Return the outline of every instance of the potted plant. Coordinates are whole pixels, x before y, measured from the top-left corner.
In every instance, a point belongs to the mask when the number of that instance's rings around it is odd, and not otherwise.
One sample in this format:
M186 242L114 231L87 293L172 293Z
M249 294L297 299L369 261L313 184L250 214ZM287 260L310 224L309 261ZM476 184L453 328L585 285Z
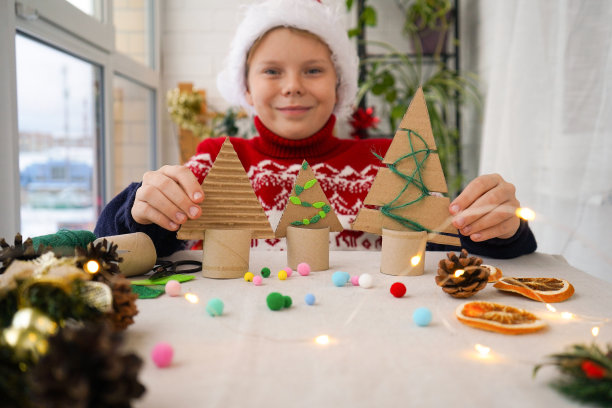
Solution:
M441 52L445 51L445 46L447 42L447 36L450 25L452 22L452 5L451 0L398 0L398 5L404 10L405 16L404 32L408 34L412 40L415 51L420 54L438 56Z

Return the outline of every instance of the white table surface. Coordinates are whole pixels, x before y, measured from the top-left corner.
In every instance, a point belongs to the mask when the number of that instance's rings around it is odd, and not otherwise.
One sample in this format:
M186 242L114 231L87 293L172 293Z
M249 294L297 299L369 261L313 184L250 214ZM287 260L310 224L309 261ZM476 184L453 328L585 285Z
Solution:
M530 277L554 277L568 279L576 289L575 295L567 301L554 304L557 313L548 312L543 303L499 291L490 285L469 300L493 301L529 310L543 318L549 325L544 331L532 334L509 336L475 329L461 324L454 316L456 307L465 300L451 298L434 283L438 261L447 255L443 252L427 252L425 275L414 277L394 277L379 273L380 252L330 252L330 270L303 277L295 272L287 281L280 281L275 273L286 266L286 252L253 251L250 258L251 271L257 273L266 265L273 271L260 287L241 279L217 280L204 278L198 273L195 279L183 284L183 293L190 292L199 296L200 304L191 304L181 296L138 300L139 315L126 332L126 348L137 352L145 361L139 378L147 388L146 394L135 403L136 407L415 407L559 407L578 406L549 387L548 382L559 375L557 368L545 367L532 379L532 368L550 354L560 352L571 344L593 342L591 328L600 324L599 344L611 343L612 338L612 285L572 267L561 257L537 253L511 260L484 259L485 263L501 267L505 276ZM338 269L356 275L367 272L374 277L374 287L366 289L349 285L340 288L333 285L331 275ZM149 356L154 344L162 341L172 344L175 352L173 364L165 369L156 368ZM265 297L273 291L292 296L293 307L277 312L269 311ZM433 321L428 327L418 327L412 320L413 310L425 306L433 312ZM205 311L206 301L215 297L222 299L226 307L222 316L211 318ZM389 293L390 285L398 280L407 286L407 294L399 300ZM175 254L174 259L201 259L201 251L185 251ZM487 358L480 357L474 348L477 343L492 348ZM326 346L317 345L313 340L324 333L333 340ZM316 295L316 305L308 306L303 299L308 292ZM564 310L576 316L569 320L560 317Z

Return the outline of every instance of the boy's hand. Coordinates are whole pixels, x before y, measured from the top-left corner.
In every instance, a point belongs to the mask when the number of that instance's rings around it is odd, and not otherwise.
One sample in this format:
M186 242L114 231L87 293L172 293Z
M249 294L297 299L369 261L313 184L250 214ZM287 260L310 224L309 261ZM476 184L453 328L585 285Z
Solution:
M144 224L154 223L168 230L177 230L188 218L195 219L201 215L201 210L198 204L205 198L199 182L188 167L177 165L171 166L167 165L156 171L149 171L144 174L141 187L137 190L134 204L131 210L132 216L137 223Z
M449 211L454 216L452 223L465 236L469 236L472 241L479 242L494 238L511 238L519 228L520 220L514 213L520 204L515 195L516 190L514 185L505 181L499 174L490 174L477 177L468 184L461 194L450 204Z

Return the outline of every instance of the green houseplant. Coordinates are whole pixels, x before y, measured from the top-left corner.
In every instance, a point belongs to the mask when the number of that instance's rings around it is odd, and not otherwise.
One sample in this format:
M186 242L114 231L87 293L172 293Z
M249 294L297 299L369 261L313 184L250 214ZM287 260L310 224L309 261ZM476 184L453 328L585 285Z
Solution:
M451 0L397 0L396 2L405 14L404 32L409 35L413 42L413 46L417 52L427 55L433 55L438 56L443 51L447 41L447 34L452 22L452 5Z
M481 101L476 76L469 74L463 74L436 59L418 52L412 56L398 51L388 43L372 41L362 41L360 45L376 46L382 52L375 55L362 54L360 84L357 103L362 105L367 96L367 103L375 105L378 110L378 115L386 122L387 133L395 131L417 89L422 86L424 92L438 151L449 188L449 196L453 196L461 189L463 182L461 163L461 144L459 126L457 122L457 110L469 105L480 109ZM414 12L410 13L406 5L434 1L447 3L444 9L450 4L450 0L414 0L410 1L396 0L396 5L404 11L404 28L408 26L417 26L416 22L409 19L416 18ZM409 31L404 29L403 34L408 35Z

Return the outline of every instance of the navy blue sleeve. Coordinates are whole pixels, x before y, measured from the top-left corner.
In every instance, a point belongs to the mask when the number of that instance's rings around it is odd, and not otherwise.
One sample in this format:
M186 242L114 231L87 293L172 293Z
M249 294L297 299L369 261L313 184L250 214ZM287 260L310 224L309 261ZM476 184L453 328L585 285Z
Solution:
M131 209L134 203L137 189L140 187L141 183L131 183L128 187L111 200L102 211L98 219L94 232L97 237L101 237L138 232L146 233L153 241L158 257L168 256L177 251L185 247L185 241L176 239L176 232L167 230L155 224L144 225L136 222L131 215Z
M500 259L508 259L532 253L537 249L537 243L534 235L527 222L521 219L520 225L516 233L511 237L507 239L496 238L481 242L474 242L468 237L460 235L461 245L469 254L483 256ZM427 250L454 251L460 250L460 248L446 245L434 244L428 243Z

